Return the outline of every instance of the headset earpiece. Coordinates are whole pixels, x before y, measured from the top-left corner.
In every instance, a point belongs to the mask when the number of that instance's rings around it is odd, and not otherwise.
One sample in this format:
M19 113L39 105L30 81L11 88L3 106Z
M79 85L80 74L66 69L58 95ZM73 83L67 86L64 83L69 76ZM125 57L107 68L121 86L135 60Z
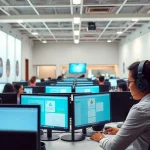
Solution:
M142 90L142 92L147 90L150 86L148 82L145 78L143 74L144 64L145 66L145 63L149 60L143 60L145 61L141 61L138 67L137 78L136 82L136 86L141 92Z

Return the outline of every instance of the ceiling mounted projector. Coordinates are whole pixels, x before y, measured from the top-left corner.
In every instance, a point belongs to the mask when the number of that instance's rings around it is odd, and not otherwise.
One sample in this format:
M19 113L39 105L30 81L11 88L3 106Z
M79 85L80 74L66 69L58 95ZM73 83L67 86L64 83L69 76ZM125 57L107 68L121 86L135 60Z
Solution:
M96 27L95 22L88 22L88 30L96 30Z

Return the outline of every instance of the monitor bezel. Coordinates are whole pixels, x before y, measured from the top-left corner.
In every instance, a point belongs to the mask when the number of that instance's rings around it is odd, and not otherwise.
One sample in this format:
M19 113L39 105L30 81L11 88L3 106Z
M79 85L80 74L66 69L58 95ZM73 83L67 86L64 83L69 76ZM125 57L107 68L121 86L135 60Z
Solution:
M0 109L1 107L5 108L3 107L10 108L37 108L38 112L37 121L37 132L35 132L37 136L37 146L38 150L40 150L40 109L41 109L39 105L10 105L2 104L1 106L0 104ZM21 134L21 132L24 133L24 132L28 133L29 132L27 131L0 131L1 132L15 132L13 133L18 132L16 133L20 132ZM30 134L32 132L30 131L29 131Z
M41 121L40 124L40 128L43 129L48 129L62 131L70 131L70 117L69 119L70 115L69 117L70 113L69 115L70 111L70 106L69 108L70 103L70 99L69 95L65 94L67 95L56 95L55 93L51 95L50 93L46 94L21 94L20 97L20 104L22 105L24 104L21 104L21 96L48 96L46 97L51 96L55 97L53 96L61 97L67 97L68 99L68 110L67 108L68 112L68 128L67 129L54 127L54 128L49 127L45 126L46 127L42 126L41 125Z
M85 74L87 71L87 64L86 63L69 63L69 70L69 74ZM74 73L70 71L71 70L70 67L72 64L75 64L73 65L78 64L84 64L86 69L85 68L85 72L78 72L80 73L74 72Z
M111 99L110 100L110 109L109 107L110 111L110 120L98 123L89 124L84 126L76 127L75 124L75 115L74 111L75 113L74 109L75 111L74 104L74 97L77 96L77 97L80 96L96 95L100 95L107 94L109 95L109 98L112 98L110 97L110 93L108 92L106 93L94 93L86 94L84 95L82 92L82 95L81 94L73 95L72 107L73 109L72 110L72 114L73 112L72 119L74 120L73 123L74 121L73 129L75 130L82 129L94 126L95 125L103 125L107 123L110 123L111 121Z

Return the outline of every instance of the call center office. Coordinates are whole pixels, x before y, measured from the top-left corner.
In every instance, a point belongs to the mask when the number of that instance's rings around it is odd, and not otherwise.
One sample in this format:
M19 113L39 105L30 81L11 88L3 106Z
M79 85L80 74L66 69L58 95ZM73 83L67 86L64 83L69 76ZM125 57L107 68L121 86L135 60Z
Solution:
M19 2L7 0L6 2L1 1L0 16L0 37L1 41L0 48L0 83L6 83L19 82L22 80L29 80L30 77L34 75L38 76L39 75L45 77L41 74L46 74L46 70L40 72L40 66L52 66L54 67L49 76L55 78L65 72L65 78L70 77L78 77L78 75L69 74L69 63L86 63L87 67L86 78L103 74L111 74L122 79L128 78L128 72L127 67L136 61L149 60L149 2L147 1L141 1L139 2L124 0L114 2L110 1L98 1L94 0L84 1L76 1L72 0L39 2L39 1L28 0L24 2ZM96 149L102 149L94 141L86 140L73 144L64 142L61 140L46 143L47 148L59 148L63 146L67 148L85 148L90 147ZM63 123L68 125L62 129L66 131L70 125L69 123ZM95 70L101 70L99 74L95 73ZM48 102L45 102L47 105L43 107L50 107ZM103 106L99 105L96 105L99 109ZM47 108L47 112L51 110ZM43 114L46 116L51 114ZM84 147L85 143L88 147ZM117 120L113 122L119 122ZM45 123L47 121L41 121ZM42 126L46 126L43 123ZM74 83L78 81L73 81Z

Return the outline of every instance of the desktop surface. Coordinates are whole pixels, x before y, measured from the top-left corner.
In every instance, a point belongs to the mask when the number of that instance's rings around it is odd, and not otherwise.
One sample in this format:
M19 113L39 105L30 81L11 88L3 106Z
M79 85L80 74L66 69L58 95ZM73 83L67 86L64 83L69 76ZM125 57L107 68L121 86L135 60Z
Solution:
M53 128L60 130L69 130L69 103L68 96L58 96L34 95L21 95L21 104L32 105L36 104L41 106L41 127L44 128L48 128L55 129Z

